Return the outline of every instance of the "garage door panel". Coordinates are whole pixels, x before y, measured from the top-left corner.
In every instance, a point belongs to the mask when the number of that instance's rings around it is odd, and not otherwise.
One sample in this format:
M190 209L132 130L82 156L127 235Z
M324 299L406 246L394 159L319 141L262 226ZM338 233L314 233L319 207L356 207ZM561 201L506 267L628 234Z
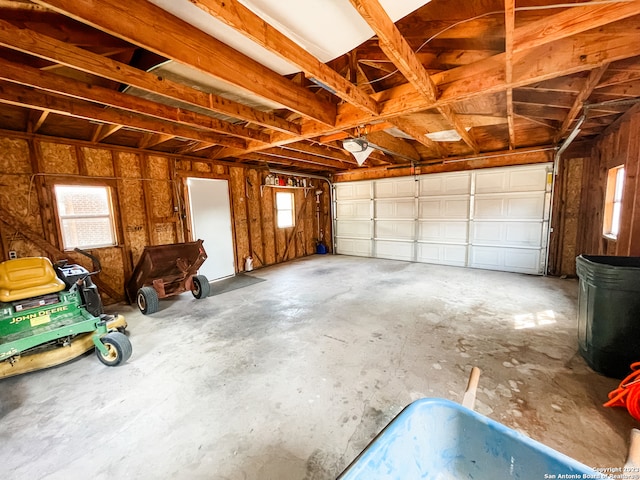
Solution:
M336 223L336 236L341 237L357 237L370 239L372 236L372 229L370 221L360 221L352 220L346 221L338 220Z
M403 200L396 199L392 200L375 200L375 218L410 219L415 219L415 203L414 199L405 199Z
M365 182L341 183L335 185L335 194L337 200L360 199L371 199L372 181L363 181Z
M337 204L336 209L336 217L339 219L356 219L371 220L371 201L352 201L344 201Z
M472 246L470 249L470 266L477 268L516 272L534 274L538 274L542 273L540 264L541 256L541 249L524 249L481 246Z
M445 265L466 266L467 261L467 247L462 245L434 244L427 244L417 243L417 262L440 264Z
M413 177L375 181L374 184L374 194L375 198L387 198L410 197L415 197L416 183Z
M443 243L468 243L468 223L465 221L454 222L448 221L420 221L418 229L418 241L425 241Z
M360 190L353 187L345 193L351 196L362 195L362 198L337 198L336 203L336 232L341 241L345 238L366 241L367 236L372 236L371 245L372 255L377 257L536 274L542 273L550 216L550 164L530 165L422 175L415 177L391 178L369 181ZM352 221L353 225L339 224Z
M419 177L419 196L434 196L470 194L471 176L470 172L455 174L444 174L424 175Z
M547 178L546 166L536 165L537 166L516 167L508 168L492 169L476 172L475 183L475 194L514 192L545 191Z
M413 221L376 220L375 225L375 235L376 239L402 239L413 240L415 237L415 222Z
M539 220L543 217L544 209L545 193L534 193L532 194L501 194L476 196L474 204L474 218L481 219L517 219L521 220L532 219Z
M540 247L542 240L542 227L540 221L534 222L496 222L489 221L485 222L472 222L470 229L471 235L471 243L475 245L513 246L528 247Z
M469 196L455 196L457 197L421 198L419 201L419 219L467 219L469 215Z
M375 244L376 256L378 258L412 261L414 254L414 242L397 242L382 240L376 240Z
M336 250L338 254L351 255L357 256L372 257L372 244L371 240L357 239L336 238Z

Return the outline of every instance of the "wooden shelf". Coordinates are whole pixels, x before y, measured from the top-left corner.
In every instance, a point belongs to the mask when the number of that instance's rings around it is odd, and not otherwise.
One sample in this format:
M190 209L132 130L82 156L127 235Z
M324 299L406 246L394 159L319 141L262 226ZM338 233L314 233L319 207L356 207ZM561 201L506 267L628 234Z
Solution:
M300 189L304 190L304 194L306 198L307 195L309 190L315 190L316 187L302 187L298 186L280 185L268 185L264 184L266 185L260 185L261 196L263 196L263 191L265 187L270 188L291 189Z

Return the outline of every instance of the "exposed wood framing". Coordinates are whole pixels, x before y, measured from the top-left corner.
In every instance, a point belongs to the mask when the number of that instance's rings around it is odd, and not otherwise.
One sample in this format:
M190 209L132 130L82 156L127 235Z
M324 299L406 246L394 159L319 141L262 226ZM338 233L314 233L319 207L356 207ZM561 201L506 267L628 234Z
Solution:
M265 143L269 143L270 137L260 132L220 121L205 115L169 106L142 98L118 92L95 85L91 86L78 81L4 60L0 58L0 79L26 86L40 89L53 93L60 94L82 100L90 101L116 108L161 119L183 125L254 140Z
M266 49L300 68L309 77L320 84L330 88L338 97L372 113L376 114L378 109L375 101L355 85L339 75L293 41L274 28L236 0L190 0L197 6L249 38Z
M155 75L116 61L73 46L38 33L16 27L8 22L0 20L0 45L26 53L33 54L50 61L128 85L191 105L260 125L286 133L300 133L300 126L269 113L259 111L216 95L203 92Z
M109 136L113 134L119 130L124 126L122 125L97 125L91 139L92 143L96 143L100 142Z
M582 110L586 100L591 94L608 68L609 64L605 64L591 71L585 82L583 87L578 94L570 110L554 138L554 143L558 143L568 131L574 121Z
M3 82L0 82L0 102L20 106L45 110L59 114L65 115L118 125L126 125L147 131L172 135L213 144L221 144L241 148L245 146L245 142L241 139L234 140L225 136L157 120L137 116L111 109L106 109L86 103L78 103L61 98L47 95L25 87Z
M381 5L378 0L350 0L353 5L377 34L380 46L385 53L393 62L416 90L429 102L435 103L438 95L437 88L433 81L409 45ZM462 138L475 152L479 151L478 145L457 117L451 106L437 107L441 114L447 119Z
M29 115L27 131L31 133L37 133L46 120L50 112L47 110L37 111L39 110L32 110Z
M514 45L515 15L515 0L505 0L505 76L507 84L512 83L513 73L513 69L512 65ZM513 89L509 87L506 91L507 109L507 117L509 137L509 148L514 149L516 144L515 139L514 119L513 100Z
M140 2L132 3L126 0L101 0L100 9L96 9L92 0L36 0L36 3L50 8L168 58L181 62L196 69L282 105L300 114L328 125L335 124L335 106L320 99L302 87L298 86L255 61L149 2ZM162 35L157 34L157 25L162 25Z

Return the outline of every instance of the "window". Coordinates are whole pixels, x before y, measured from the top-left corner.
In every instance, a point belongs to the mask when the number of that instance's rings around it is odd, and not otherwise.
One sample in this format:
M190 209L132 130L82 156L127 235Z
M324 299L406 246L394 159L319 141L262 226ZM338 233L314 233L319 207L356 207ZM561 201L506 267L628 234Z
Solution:
M276 192L277 224L278 228L285 228L294 226L294 197L293 193L285 192Z
M603 229L603 234L607 237L614 239L618 237L620 222L622 196L625 176L624 171L624 166L619 166L609 170L607 180Z
M64 250L70 250L76 248L91 248L115 245L116 241L113 218L113 213L110 188L102 186L70 186L56 185L54 188Z

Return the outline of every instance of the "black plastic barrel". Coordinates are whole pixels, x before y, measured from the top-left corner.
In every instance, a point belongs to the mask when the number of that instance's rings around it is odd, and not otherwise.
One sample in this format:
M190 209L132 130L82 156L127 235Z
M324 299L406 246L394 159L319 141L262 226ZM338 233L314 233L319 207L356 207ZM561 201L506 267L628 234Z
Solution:
M592 369L609 377L622 378L630 372L629 364L640 361L640 257L600 256L580 255L576 260L577 273L579 278L578 337L580 353Z

